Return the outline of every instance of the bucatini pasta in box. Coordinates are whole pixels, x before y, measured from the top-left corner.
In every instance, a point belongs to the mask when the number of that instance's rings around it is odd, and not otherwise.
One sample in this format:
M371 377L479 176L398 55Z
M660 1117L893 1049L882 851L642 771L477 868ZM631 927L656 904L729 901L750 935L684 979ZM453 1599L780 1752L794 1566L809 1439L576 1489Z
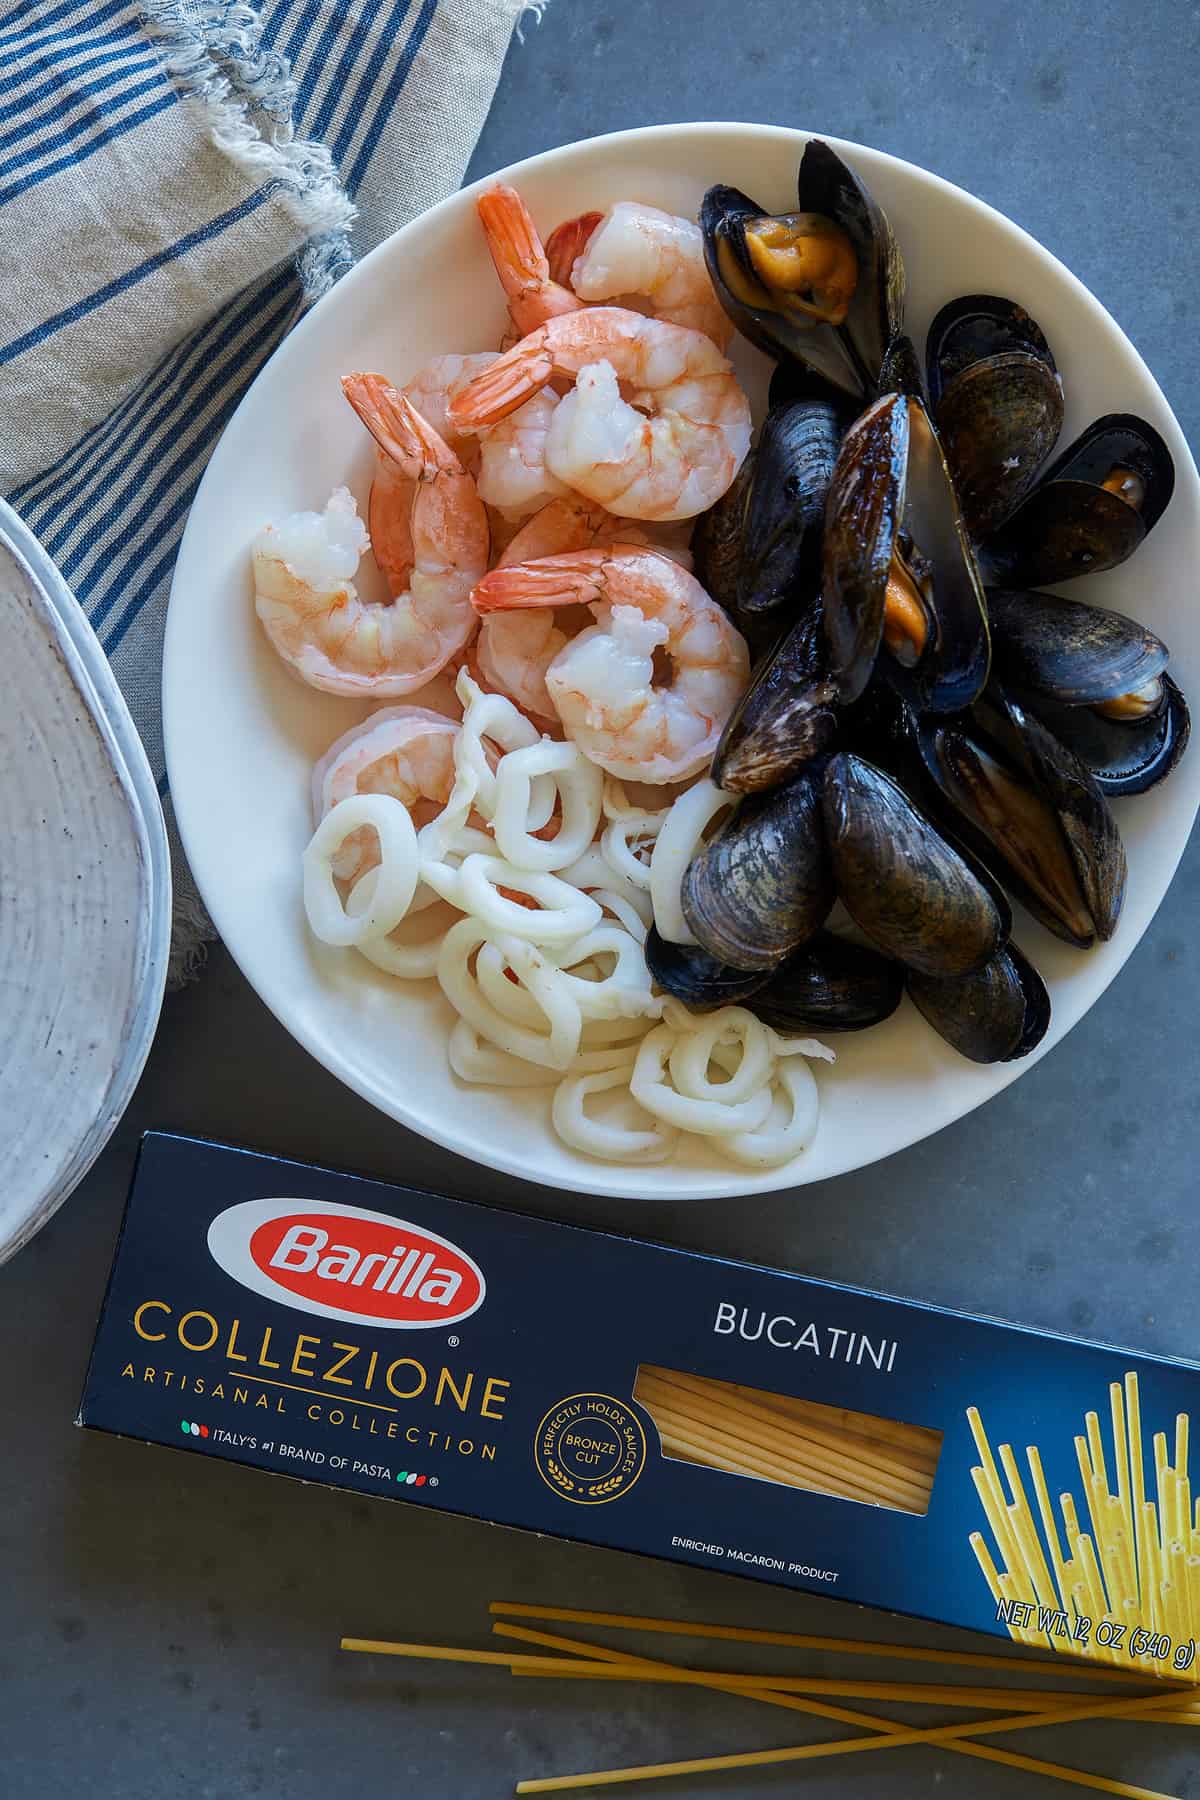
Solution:
M1200 1624L1200 1506L1189 1487L1189 1413L1200 1404L1200 1369L797 1276L569 1226L183 1137L149 1133L143 1143L78 1417L83 1425L448 1512L722 1570L979 1630L1146 1673L1190 1673Z

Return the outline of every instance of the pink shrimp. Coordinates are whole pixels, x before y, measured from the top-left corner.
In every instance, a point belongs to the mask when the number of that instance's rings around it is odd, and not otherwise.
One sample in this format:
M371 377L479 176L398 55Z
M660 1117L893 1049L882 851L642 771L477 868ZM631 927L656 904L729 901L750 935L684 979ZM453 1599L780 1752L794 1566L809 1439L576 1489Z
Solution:
M477 209L496 271L507 296L510 321L519 338L553 317L581 310L583 304L569 289L552 280L546 254L532 218L522 198L514 189L500 183L477 200Z
M253 546L257 612L275 649L305 681L328 692L390 698L403 696L425 685L472 636L476 623L469 592L488 567L489 540L486 514L469 474L420 415L382 376L355 374L344 379L345 392L380 447L369 507L370 542L393 599L384 605L365 601L352 581L365 541L352 497L339 489L322 515L302 513L263 529Z
M560 729L557 713L545 683L546 672L564 645L592 621L583 607L573 609L489 612L484 618L474 648L476 668L484 686L507 695L543 728ZM692 560L685 546L688 527L639 524L619 518L573 494L550 502L522 526L494 565L500 568L565 553L621 542L657 548L690 570Z
M587 604L596 622L561 647L545 674L546 689L568 734L592 760L616 776L662 784L698 773L710 760L726 721L749 680L749 656L744 640L695 578L658 551L616 545L609 549L592 549L494 570L477 585L471 599L480 613Z
M450 417L457 430L492 425L520 407L559 373L573 378L576 386L556 406L546 435L545 464L552 475L610 511L628 517L670 520L692 517L714 504L729 487L750 446L750 405L729 362L703 333L616 307L595 307L550 319L504 354L451 401Z
M575 262L584 252L592 235L605 215L598 211L591 211L562 222L550 235L545 242L545 252L551 281L567 288L572 287L572 272Z

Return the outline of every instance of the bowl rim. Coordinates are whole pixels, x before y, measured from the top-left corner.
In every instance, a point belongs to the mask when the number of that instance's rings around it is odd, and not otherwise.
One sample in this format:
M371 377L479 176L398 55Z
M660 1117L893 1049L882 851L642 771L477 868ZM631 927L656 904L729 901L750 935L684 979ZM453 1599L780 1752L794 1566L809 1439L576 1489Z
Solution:
M847 160L862 156L921 184L936 197L951 197L1017 237L1026 253L1050 273L1097 324L1117 332L1176 431L1177 495L1190 484L1196 517L1200 519L1200 476L1191 448L1158 381L1120 323L1079 277L1027 230L990 203L923 166L883 150L816 129L734 120L695 120L629 128L563 143L492 171L452 193L383 239L314 303L263 364L224 427L193 498L174 567L164 635L162 701L165 758L178 829L199 889L223 943L253 990L294 1039L341 1083L401 1125L469 1162L553 1190L671 1203L766 1194L850 1175L916 1145L995 1098L1057 1046L1092 1009L1134 953L1173 880L1200 809L1200 781L1196 785L1188 827L1160 860L1161 895L1141 923L1129 925L1120 956L1078 1016L1020 1061L992 1066L995 1085L984 1095L969 1094L931 1122L913 1112L887 1150L812 1177L805 1172L804 1154L779 1168L752 1172L734 1168L690 1171L686 1192L664 1191L654 1183L658 1165L622 1165L577 1158L569 1173L531 1173L526 1160L485 1138L468 1146L440 1121L411 1115L401 1095L346 1067L335 1042L294 1014L285 984L258 979L239 953L236 913L226 906L224 890L208 893L193 856L192 812L185 779L177 792L175 776L183 757L172 726L173 646L182 628L174 596L198 530L199 502L219 474L220 451L268 371L303 355L306 342L335 305L373 279L375 268L403 243L499 182L515 184L579 153L698 136L708 143L730 138L790 143L799 151L817 137Z

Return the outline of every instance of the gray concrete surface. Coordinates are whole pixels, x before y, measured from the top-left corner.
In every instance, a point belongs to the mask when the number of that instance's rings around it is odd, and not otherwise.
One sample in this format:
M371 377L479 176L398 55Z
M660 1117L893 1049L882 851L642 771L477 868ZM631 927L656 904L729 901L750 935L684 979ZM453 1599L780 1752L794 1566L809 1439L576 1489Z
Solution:
M378 1505L219 1464L76 1433L71 1422L138 1134L149 1125L181 1128L592 1222L1171 1354L1198 1356L1195 1027L1200 998L1196 929L1200 849L1194 846L1146 940L1090 1018L1032 1074L974 1117L865 1174L761 1201L655 1209L526 1193L407 1136L340 1088L287 1039L219 951L199 984L169 1001L145 1080L111 1148L61 1216L0 1279L0 1795L5 1800L176 1800L335 1800L368 1795L497 1800L518 1775L816 1739L837 1729L687 1692L516 1687L503 1674L339 1658L340 1631L486 1642L484 1608L490 1595L771 1623L786 1629L955 1643L954 1635L710 1575L526 1538L422 1511ZM552 143L635 123L716 115L803 124L880 145L963 183L1026 225L1088 282L1133 335L1190 431L1200 426L1195 177L1200 16L1189 0L1003 6L984 0L847 0L840 7L666 0L557 0L513 54L471 172L479 174ZM902 1800L936 1791L988 1800L1066 1791L1041 1778L916 1748L852 1760L658 1786L663 1799L743 1800L802 1792L816 1800ZM1200 1795L1200 1760L1186 1732L1101 1723L1006 1741L1014 1747L1179 1795Z

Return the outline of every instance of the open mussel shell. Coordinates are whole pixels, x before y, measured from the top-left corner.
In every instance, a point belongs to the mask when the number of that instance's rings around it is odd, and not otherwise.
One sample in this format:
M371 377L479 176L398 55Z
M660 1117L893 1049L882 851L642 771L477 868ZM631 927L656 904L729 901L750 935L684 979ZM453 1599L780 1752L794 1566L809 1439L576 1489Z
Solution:
M988 539L981 552L989 580L1012 587L1038 587L1109 569L1125 561L1138 547L1166 508L1174 489L1174 464L1167 446L1153 426L1135 416L1113 414L1095 421L1052 465L1007 520Z
M644 945L647 968L653 980L664 990L694 1009L709 1010L729 1004L738 1004L760 989L771 977L771 968L748 971L735 969L717 960L701 947L674 943L662 938L655 927L651 926Z
M953 811L957 829L969 847L1001 875L1005 883L1054 934L1082 948L1113 936L1123 903L1127 872L1125 853L1112 812L1086 765L1031 713L992 684L987 701L965 719L919 721L919 740L928 776Z
M822 930L780 965L754 993L748 1008L766 1023L784 1033L864 1030L888 1018L897 1008L903 995L905 974L901 965L866 947Z
M857 398L875 394L885 350L902 327L905 275L899 250L887 220L861 182L827 144L813 139L806 147L798 174L798 215L775 215L785 226L799 215L816 215L846 235L854 254L858 275L843 319L836 324L816 315L805 297L766 282L747 247L747 228L770 215L739 189L719 185L708 190L701 208L700 222L710 276L724 308L743 335L777 361L793 361L832 387Z
M815 933L828 915L834 900L833 882L822 819L820 770L806 771L782 788L746 799L720 833L693 856L681 882L681 904L685 920L701 946L718 961L740 970L770 969Z
M844 437L827 498L823 556L824 618L831 668L843 704L861 696L878 664L920 710L938 713L962 710L982 691L988 676L990 656L985 603L979 572L958 508L952 480L929 416L919 400L894 393L878 400L862 414ZM894 552L916 554L929 575L921 594L922 641L906 664L885 647Z
M880 951L912 968L931 975L964 975L982 966L998 950L1006 933L1006 919L988 887L889 775L855 755L842 751L831 758L825 770L823 801L827 837L838 895L856 922Z
M1044 1038L1051 1016L1051 1001L1045 985L1032 963L1010 942L976 972L954 980L913 973L908 977L908 992L920 1012L943 1039L967 1059L983 1064L1015 1060L1028 1054Z
M1001 354L1022 353L1042 362L1052 375L1057 371L1051 349L1037 322L1018 304L999 295L975 294L960 297L944 305L930 324L926 342L926 357L932 403L936 409L946 388L966 369Z
M1160 702L1142 718L1112 719L1088 706L1065 706L1040 694L1024 694L1020 696L1048 729L1086 765L1101 792L1109 797L1131 796L1146 792L1170 775L1186 748L1190 737L1190 715L1185 696L1167 673L1160 675Z
M759 668L725 727L712 763L711 779L726 792L747 793L778 787L790 779L804 764L831 747L838 730L835 687L829 676L820 610L817 604L789 631Z
M827 400L809 399L792 402L769 410L760 432L746 498L737 581L737 609L742 614L771 613L781 618L816 594L820 578L820 545L825 503L842 436L842 413Z

